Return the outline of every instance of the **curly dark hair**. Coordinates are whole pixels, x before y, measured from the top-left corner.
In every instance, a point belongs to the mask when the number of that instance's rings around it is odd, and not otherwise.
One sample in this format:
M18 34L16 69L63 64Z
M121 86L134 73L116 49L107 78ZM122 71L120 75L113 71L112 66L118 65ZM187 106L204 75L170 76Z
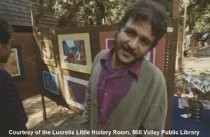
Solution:
M151 48L155 47L157 44L157 43L165 33L166 32L167 24L167 15L164 7L160 4L154 1L150 0L137 0L133 5L129 6L121 20L118 25L118 31L123 27L124 27L127 22L131 19L132 19L135 21L144 21L149 23L150 24L151 24L152 31L152 35L155 36L155 39L152 45L151 44Z
M12 27L6 20L1 17L0 18L0 43L3 44L8 43L12 35L13 31Z

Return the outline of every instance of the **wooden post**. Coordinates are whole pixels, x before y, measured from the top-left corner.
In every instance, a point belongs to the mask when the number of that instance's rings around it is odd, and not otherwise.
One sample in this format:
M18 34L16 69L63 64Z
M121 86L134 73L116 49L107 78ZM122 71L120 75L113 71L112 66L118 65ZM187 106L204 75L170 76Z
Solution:
M184 51L185 37L185 32L186 24L187 10L187 5L188 5L186 0L184 2L184 13L183 28L183 40L181 46L182 46L180 50L180 54L181 54L179 70L181 73L183 70L183 65Z
M41 46L40 45L38 34L36 30L36 25L37 25L35 21L35 17L34 14L32 0L30 4L31 8L31 18L33 31L33 35L36 43L37 43L39 51ZM47 120L46 108L45 103L44 96L42 92L44 91L41 91L42 106L43 108L43 120Z

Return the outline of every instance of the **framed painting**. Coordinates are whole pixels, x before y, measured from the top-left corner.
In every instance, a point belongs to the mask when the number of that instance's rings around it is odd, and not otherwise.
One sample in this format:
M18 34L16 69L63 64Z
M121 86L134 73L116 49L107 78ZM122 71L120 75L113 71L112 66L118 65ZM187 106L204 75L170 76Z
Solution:
M70 70L79 72L84 73L90 74L91 72L92 63L91 52L90 44L89 33L79 33L77 34L72 34L58 35L59 49L61 65L62 68Z
M100 32L99 35L100 45L100 49L109 49L113 48L115 43L115 39L116 31L110 31L106 32Z
M85 97L86 91L86 87L88 83L88 81L81 79L80 79L73 77L64 75L64 87L66 95L66 99L68 104L83 110L84 108Z
M44 89L56 95L59 95L59 89L60 89L59 85L59 81L58 74L51 72L50 72L43 70L42 72L42 76Z
M51 41L52 40L41 40L40 43L41 56L42 60L44 63L49 65L56 66L54 51Z
M11 53L8 59L8 62L6 63L0 63L0 68L5 70L15 79L23 78L24 74L22 59L21 48L20 50L20 45L11 45Z
M155 64L155 48L154 48L151 50L144 56L145 60L149 60L151 63Z

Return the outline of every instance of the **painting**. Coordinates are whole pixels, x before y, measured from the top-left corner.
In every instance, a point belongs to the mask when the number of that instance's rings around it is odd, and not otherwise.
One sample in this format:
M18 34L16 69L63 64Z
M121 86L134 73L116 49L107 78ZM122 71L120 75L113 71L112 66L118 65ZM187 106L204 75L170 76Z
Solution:
M67 103L73 106L83 110L84 108L85 97L86 91L86 87L88 83L88 81L81 79L69 76L64 75L64 85L66 96Z
M84 73L90 74L91 72L92 63L91 52L90 41L89 37L89 33L79 33L77 34L72 34L58 35L59 49L60 54L61 66L62 68L70 70L79 72Z
M155 48L152 49L144 56L145 60L149 60L151 63L155 64Z
M42 77L43 81L44 89L56 95L59 95L59 87L60 89L59 85L58 74L51 72L50 72L43 70L42 73Z
M114 47L115 42L115 38L107 38L105 39L106 41L106 49L110 49Z
M116 31L109 31L105 32L100 32L99 35L100 45L100 49L109 49L113 48L115 43L115 39Z
M46 64L54 66L56 66L54 51L51 41L52 40L41 40L40 42L41 48L40 46L41 52L42 61Z
M8 62L3 64L4 63L0 63L0 68L5 70L15 79L23 78L24 74L23 75L24 70L23 72L22 56L21 52L20 45L11 45L11 52L9 58L8 57Z

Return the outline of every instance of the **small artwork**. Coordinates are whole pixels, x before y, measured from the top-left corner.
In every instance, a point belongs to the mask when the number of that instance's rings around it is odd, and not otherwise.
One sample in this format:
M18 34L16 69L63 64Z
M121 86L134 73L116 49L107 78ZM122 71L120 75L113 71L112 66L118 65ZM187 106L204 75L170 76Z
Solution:
M15 79L22 78L23 76L23 69L21 52L20 47L19 45L12 45L11 47L11 51L10 55L8 59L8 62L3 64L4 63L0 63L0 68L5 70Z
M42 61L46 64L54 66L56 66L55 59L54 51L53 48L52 44L50 40L42 40L40 41L41 45L41 48L40 46L41 51Z
M88 83L88 81L81 79L80 79L73 77L64 75L64 81L65 91L66 95L67 103L73 106L83 110L84 108L85 97L86 91L86 87Z
M43 81L44 89L51 92L52 93L56 95L59 95L59 85L58 74L52 72L44 71L43 69L42 73L42 77Z
M145 60L149 60L151 63L155 64L155 48L154 48L151 50L144 56Z
M105 39L106 41L106 49L110 49L114 47L115 42L115 38L107 38Z
M90 44L89 35L88 33L81 33L79 34L74 34L58 35L59 47L60 52L61 66L62 68L80 72L90 74L91 70L92 63L91 56Z
M99 33L100 43L100 49L109 49L113 48L115 43L115 39L116 31L110 31L106 32L101 32Z

